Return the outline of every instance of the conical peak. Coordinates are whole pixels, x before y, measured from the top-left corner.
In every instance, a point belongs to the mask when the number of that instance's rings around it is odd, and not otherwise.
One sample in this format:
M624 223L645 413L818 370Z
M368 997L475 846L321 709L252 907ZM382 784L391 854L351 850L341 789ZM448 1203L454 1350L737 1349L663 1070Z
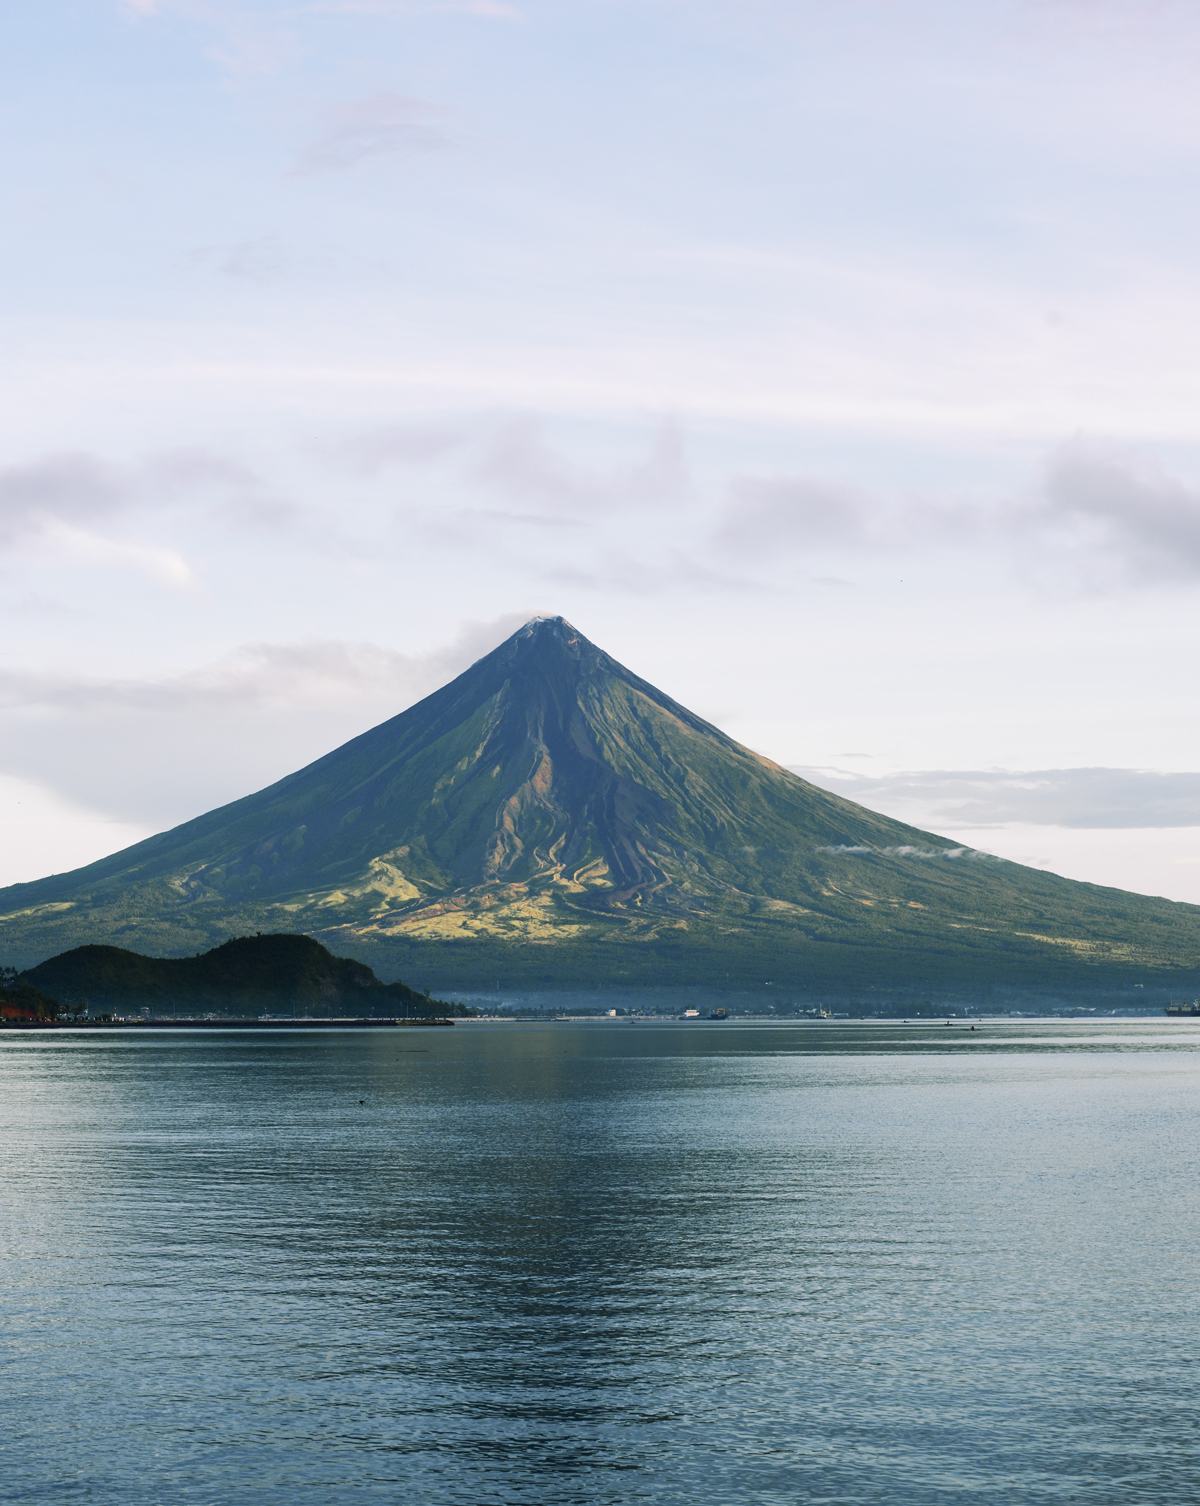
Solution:
M557 655L565 654L577 660L585 650L598 653L593 644L562 616L538 616L529 620L510 640L519 655L531 653L538 659L548 654Z
M530 639L536 641L545 641L549 639L556 639L570 645L584 640L578 630L562 616L543 616L539 615L530 619L515 635L517 639Z
M590 696L602 695L618 680L674 716L734 748L731 740L625 667L584 635L563 616L534 616L480 663L489 677L499 674L511 680L519 695L539 694L549 685L572 696L582 693L585 685Z

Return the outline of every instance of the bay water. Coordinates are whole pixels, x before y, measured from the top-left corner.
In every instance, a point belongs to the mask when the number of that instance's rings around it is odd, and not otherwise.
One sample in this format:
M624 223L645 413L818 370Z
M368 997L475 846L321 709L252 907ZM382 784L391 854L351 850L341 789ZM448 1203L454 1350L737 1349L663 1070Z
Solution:
M1200 1498L1200 1022L963 1023L487 1023L361 1030L5 1032L0 1039L0 1501L110 1503L617 1503L1178 1502Z

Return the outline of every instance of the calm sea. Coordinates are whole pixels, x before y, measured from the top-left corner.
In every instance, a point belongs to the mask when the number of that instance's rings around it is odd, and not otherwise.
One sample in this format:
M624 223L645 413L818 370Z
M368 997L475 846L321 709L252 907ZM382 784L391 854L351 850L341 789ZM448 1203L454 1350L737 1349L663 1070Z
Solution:
M1200 1021L1108 1024L871 1025L461 1024L452 1029L349 1032L6 1034L0 1038L1 1500L70 1503L605 1503L1187 1502L1200 1499Z

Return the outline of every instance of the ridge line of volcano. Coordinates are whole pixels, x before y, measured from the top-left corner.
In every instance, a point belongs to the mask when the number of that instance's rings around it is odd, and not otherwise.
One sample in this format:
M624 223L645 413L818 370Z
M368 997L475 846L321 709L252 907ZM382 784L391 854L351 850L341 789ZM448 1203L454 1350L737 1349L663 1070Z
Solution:
M794 988L1118 987L1200 985L1200 908L1071 881L980 854L823 790L736 741L616 661L560 616L535 618L441 689L269 786L80 869L0 890L0 945L10 962L33 962L83 942L119 944L160 956L188 955L246 930L297 931L344 945L386 974L418 977L441 989L504 976L551 983L688 981L696 984L720 975L781 979Z

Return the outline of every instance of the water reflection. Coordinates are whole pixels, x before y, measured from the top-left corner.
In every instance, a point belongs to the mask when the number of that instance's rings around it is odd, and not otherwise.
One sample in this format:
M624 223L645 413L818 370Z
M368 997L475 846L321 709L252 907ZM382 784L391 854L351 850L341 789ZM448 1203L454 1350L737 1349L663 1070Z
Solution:
M1193 1192L1197 1058L1154 1031L1140 1050L1122 1027L1067 1035L1083 1049L879 1050L896 1037L826 1033L814 1054L812 1029L496 1027L351 1035L61 1037L0 1043L13 1417L9 1454L18 1491L65 1500L357 1501L365 1494L443 1502L1067 1499L1117 1501L1188 1498L1197 1389L1189 1256L1200 1221Z

